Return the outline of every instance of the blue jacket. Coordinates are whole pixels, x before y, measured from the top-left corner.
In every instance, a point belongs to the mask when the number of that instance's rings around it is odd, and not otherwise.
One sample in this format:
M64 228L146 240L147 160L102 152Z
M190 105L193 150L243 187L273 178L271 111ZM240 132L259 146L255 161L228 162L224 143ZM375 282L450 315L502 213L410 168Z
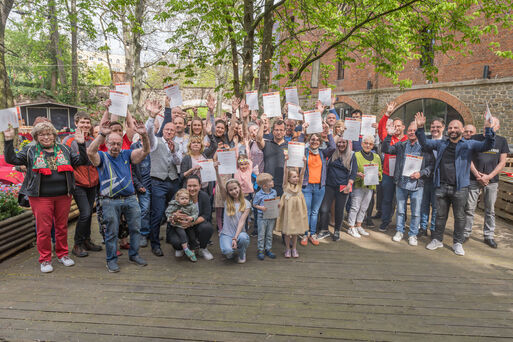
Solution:
M332 187L338 188L342 185L347 185L350 179L351 180L355 181L357 172L357 162L353 152L351 159L351 168L349 171L343 164L339 157L335 160L332 158L328 161L326 185Z
M328 157L329 159L335 150L336 146L334 140L330 133L328 136L328 143L326 149L319 149L319 154L322 162L321 181L321 187L325 186L326 182L326 175L327 171L326 162ZM309 155L309 149L305 148L306 163L305 166L306 168L303 182L303 186L308 185L309 175L308 161ZM298 140L302 143L304 140L304 135L301 135Z
M456 180L456 191L468 186L469 186L470 180L470 166L472 159L473 152L482 152L487 151L494 146L495 138L495 134L491 128L486 128L485 136L485 140L481 141L460 139L456 146L455 154L456 158L455 162ZM416 135L421 146L427 151L437 151L437 155L434 172L434 179L433 179L435 187L440 187L440 163L444 152L450 141L449 139L435 140L427 139L425 133L424 128L417 128Z
M150 174L151 168L151 163L150 154L148 154L142 162L138 164L131 164L132 172L132 177L136 192L139 193L138 189L142 187L146 188L147 190L151 189L151 178ZM141 141L136 141L138 142L132 144L131 147L132 150L143 147Z

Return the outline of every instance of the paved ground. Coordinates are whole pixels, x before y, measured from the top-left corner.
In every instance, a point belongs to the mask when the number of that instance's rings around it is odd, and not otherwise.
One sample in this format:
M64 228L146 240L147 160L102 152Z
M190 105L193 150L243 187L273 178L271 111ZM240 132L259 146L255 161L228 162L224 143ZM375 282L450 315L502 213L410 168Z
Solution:
M44 275L40 273L35 247L26 251L0 265L0 341L39 340L66 341L261 341L368 340L391 341L433 340L444 341L513 341L513 229L511 224L498 220L498 251L483 245L478 227L483 217L477 217L475 236L465 245L466 257L456 257L449 247L435 251L425 250L426 238L421 239L418 248L391 241L392 231L388 235L373 231L370 237L357 240L344 233L340 242L327 241L319 246L299 247L300 258L296 260L279 259L260 261L255 258L255 239L252 240L247 264L241 265L222 259L215 237L211 249L216 259L210 262L201 259L197 264L174 258L169 245L164 246L165 257L155 258L147 248L140 251L150 264L142 269L127 262L127 253L120 258L121 273L109 274L105 267L104 252L94 253L87 258L79 259L74 267L67 269L54 261L54 273ZM282 253L281 239L275 236L275 252ZM446 236L445 242L451 243L450 237ZM99 240L95 225L95 239Z

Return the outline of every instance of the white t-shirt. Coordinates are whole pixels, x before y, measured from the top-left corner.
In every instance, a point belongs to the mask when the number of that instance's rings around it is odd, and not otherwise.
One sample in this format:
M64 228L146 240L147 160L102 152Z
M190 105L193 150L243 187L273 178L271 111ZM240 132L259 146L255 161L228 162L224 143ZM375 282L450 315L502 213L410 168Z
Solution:
M239 211L240 203L235 203L235 211L236 209L235 215L231 216L227 215L226 206L226 200L224 204L225 207L223 219L223 229L220 233L228 236L232 238L235 237L236 232L239 221L244 212ZM246 209L250 209L251 205L249 201L245 200Z

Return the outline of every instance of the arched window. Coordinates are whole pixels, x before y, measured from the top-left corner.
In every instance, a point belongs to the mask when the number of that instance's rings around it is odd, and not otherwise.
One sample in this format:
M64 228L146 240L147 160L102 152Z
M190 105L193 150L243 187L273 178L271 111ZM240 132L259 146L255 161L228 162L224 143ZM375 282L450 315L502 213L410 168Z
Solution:
M352 106L344 102L337 102L339 103L335 103L334 106L339 116L342 120L346 117L350 117L351 113L354 109Z
M450 105L438 99L427 98L423 98L408 102L399 107L392 115L393 118L397 117L403 120L406 126L413 121L417 112L423 112L426 117L426 127L430 127L431 121L435 118L441 118L445 120L447 126L448 123L453 120L459 120L465 124L463 117Z

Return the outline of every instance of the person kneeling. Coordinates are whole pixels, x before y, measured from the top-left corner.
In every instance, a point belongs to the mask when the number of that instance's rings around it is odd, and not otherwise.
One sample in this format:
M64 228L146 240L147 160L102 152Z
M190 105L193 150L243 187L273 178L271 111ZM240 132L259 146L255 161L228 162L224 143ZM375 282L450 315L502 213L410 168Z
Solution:
M175 228L176 232L180 239L183 251L191 261L196 262L197 260L195 253L189 249L187 236L188 238L194 240L195 238L194 233L182 224L182 220L188 223L192 223L198 218L199 212L198 208L191 200L189 193L186 189L181 189L175 194L175 199L170 201L165 213L168 220Z

